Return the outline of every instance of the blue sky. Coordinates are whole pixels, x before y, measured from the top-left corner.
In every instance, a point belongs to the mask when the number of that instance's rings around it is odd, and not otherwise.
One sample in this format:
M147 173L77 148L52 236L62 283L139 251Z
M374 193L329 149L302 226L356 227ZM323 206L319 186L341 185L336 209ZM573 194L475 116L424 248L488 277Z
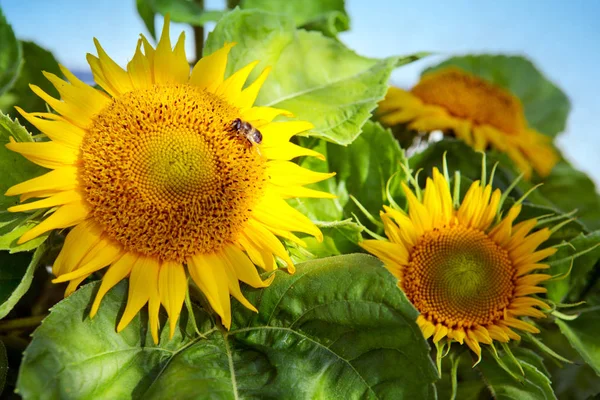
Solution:
M600 112L600 80L597 75L600 62L600 24L596 23L600 11L600 1L588 0L563 1L559 0L446 1L346 0L352 26L351 32L341 34L341 40L360 54L377 57L424 51L435 51L441 55L398 69L393 75L393 82L403 86L409 86L416 82L421 69L451 55L469 53L498 53L527 55L546 76L564 90L570 98L573 108L566 131L557 141L568 159L600 183L600 133L597 128L597 116ZM147 33L141 20L135 12L135 0L107 0L90 2L79 0L0 0L0 5L19 38L34 41L53 52L60 62L72 69L88 69L84 55L89 52L95 53L92 37L98 38L107 52L118 62L123 65L131 58L139 32ZM224 1L206 0L207 8L220 9ZM191 29L175 23L172 28L174 34L186 28L186 34L191 37ZM189 40L188 53L193 54Z

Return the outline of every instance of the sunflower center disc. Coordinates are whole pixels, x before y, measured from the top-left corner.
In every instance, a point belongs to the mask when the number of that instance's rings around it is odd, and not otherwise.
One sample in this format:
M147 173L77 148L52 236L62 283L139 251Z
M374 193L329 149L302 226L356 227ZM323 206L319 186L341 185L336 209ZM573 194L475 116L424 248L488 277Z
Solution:
M90 206L93 217L104 229L105 234L118 242L128 250L165 260L182 262L191 255L214 253L226 244L234 242L264 191L265 181L265 162L251 143L231 128L232 121L239 117L239 111L215 95L204 90L186 85L157 85L147 90L130 92L116 99L95 118L84 139L82 147L82 165L80 176L85 188L85 198Z
M507 252L496 244L483 232L459 226L455 226L427 233L411 253L411 259L403 281L403 287L408 297L419 311L435 323L441 323L449 327L470 327L477 324L486 325L502 317L504 308L508 306L513 295L515 274Z
M480 125L490 125L508 134L518 134L524 130L526 126L523 109L520 100L507 91L484 80L455 68L451 68L425 75L422 79L411 91L415 96L420 98L424 103L439 106L447 110L451 115L469 120Z

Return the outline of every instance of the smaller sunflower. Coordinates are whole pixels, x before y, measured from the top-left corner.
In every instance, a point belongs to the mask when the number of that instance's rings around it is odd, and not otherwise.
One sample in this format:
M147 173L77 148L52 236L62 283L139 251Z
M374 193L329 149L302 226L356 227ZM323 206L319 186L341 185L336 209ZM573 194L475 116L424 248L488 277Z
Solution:
M537 224L536 218L513 224L522 209L520 204L513 205L504 217L500 218L503 195L499 189L493 190L491 185L478 181L473 183L461 203L457 195L452 196L447 177L434 168L432 178L427 179L425 190L416 194L403 184L408 204L408 212L384 206L381 216L388 240L366 240L361 243L362 247L382 260L389 271L399 279L399 286L420 313L417 323L426 339L433 336L434 344L445 338L466 345L481 358L481 343L491 345L493 341L504 342L521 339L514 329L534 333L540 332L535 326L519 317L543 318L546 314L539 309L551 309L546 303L532 295L547 291L538 285L552 276L537 271L549 268L542 260L556 252L555 248L536 249L550 237L551 232L547 227L532 233Z
M551 139L537 131L528 127L522 104L518 98L506 90L456 67L448 67L424 75L418 84L408 91L394 87L390 88L385 98L379 105L378 113L380 121L387 127L405 123L410 130L429 132L439 130L463 140L477 151L483 151L491 147L507 154L528 179L533 169L542 177L548 176L559 158L551 144Z

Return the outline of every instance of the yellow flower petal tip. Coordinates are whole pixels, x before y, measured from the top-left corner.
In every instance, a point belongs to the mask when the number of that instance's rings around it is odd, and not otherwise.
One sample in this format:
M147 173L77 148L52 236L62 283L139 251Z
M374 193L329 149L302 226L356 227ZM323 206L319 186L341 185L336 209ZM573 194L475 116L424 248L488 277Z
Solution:
M114 63L94 37L97 55L87 55L96 82L102 90L86 85L61 66L68 83L49 73L43 73L57 88L61 99L54 99L34 84L29 87L57 113L28 113L17 107L18 112L50 138L50 142L24 144L10 141L8 148L51 170L44 175L16 185L6 191L7 196L21 195L21 201L36 198L40 200L12 207L9 212L53 208L42 221L19 239L19 244L55 229L72 228L54 265L55 283L70 282L66 293L72 293L85 278L96 271L106 270L90 314L93 318L98 312L102 297L118 282L131 276L126 310L117 327L118 333L125 328L141 308L148 304L152 339L158 341L158 315L161 304L172 318L170 338L174 334L189 276L195 281L227 328L231 325L230 294L254 311L239 289L239 281L266 287L273 281L275 274L258 284L255 263L260 266L270 258L290 259L280 237L301 241L291 232L303 232L322 240L322 234L309 219L287 204L286 198L314 195L306 186L306 173L281 175L266 173L270 161L284 162L313 152L288 141L300 128L311 129L314 125L300 121L273 121L278 115L293 116L290 112L267 107L255 107L253 103L270 70L266 68L253 83L245 84L257 60L225 79L228 52L236 43L226 43L222 49L200 60L191 72L185 55L183 37L172 47L169 38L169 19L166 15L159 44L154 48L142 35L126 68ZM327 179L327 174L309 183Z
M385 98L379 105L377 116L384 125L391 126L405 123L409 129L424 132L440 131L450 133L479 152L491 147L507 154L528 179L533 168L542 178L548 175L559 160L559 156L551 145L551 139L543 134L528 127L523 106L517 97L503 88L452 65L426 74L409 92L391 86Z
M432 337L434 344L445 338L466 345L480 357L482 344L492 344L494 340L505 342L519 337L512 328L538 334L539 329L519 319L519 317L543 317L549 305L529 295L542 292L546 289L537 285L549 279L550 275L531 272L548 268L546 264L534 264L549 256L548 249L538 249L549 236L543 230L538 233L530 233L535 227L535 219L512 225L520 210L518 206L513 207L502 220L496 219L501 207L499 196L492 196L492 186L481 186L479 182L473 183L460 204L455 208L448 181L442 175L434 171L433 175L438 184L427 184L419 200L404 184L408 202L408 213L385 207L381 215L388 240L365 240L358 244L364 249L381 259L389 271L399 279L399 286L420 313L417 322L425 338Z

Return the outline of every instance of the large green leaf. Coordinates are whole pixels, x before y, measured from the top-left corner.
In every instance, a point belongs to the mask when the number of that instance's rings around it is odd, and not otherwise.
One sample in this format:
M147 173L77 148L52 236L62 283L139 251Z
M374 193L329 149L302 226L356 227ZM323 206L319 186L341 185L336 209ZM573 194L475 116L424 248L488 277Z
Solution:
M54 307L50 315L36 331L24 356L17 385L18 391L24 398L69 399L94 398L136 398L153 399L176 398L270 398L293 399L383 398L398 399L430 398L434 396L431 384L436 378L436 372L428 355L428 347L415 323L417 313L397 287L396 281L375 258L364 255L346 255L299 264L295 276L279 270L271 287L261 290L244 288L245 295L259 310L258 315L233 302L233 322L230 332L214 326L206 313L196 312L196 319L206 338L196 337L185 311L173 340L168 341L168 328L163 329L159 346L153 345L146 330L147 317L144 311L120 334L115 333L115 326L122 311L127 289L126 283L119 284L107 294L97 316L92 321L87 317L88 307L98 284L87 285Z
M312 170L323 172L336 172L335 176L311 187L332 193L339 197L334 200L308 199L299 199L290 201L294 206L313 219L320 221L331 221L347 218L352 218L354 214L363 215L349 196L354 196L363 207L377 218L383 204L388 204L386 189L388 181L394 176L389 186L390 193L396 201L404 196L399 184L407 178L401 166L406 163L404 152L399 146L388 129L384 129L379 123L367 121L363 127L361 135L349 146L342 146L321 141L315 146L310 146L310 140L304 140L306 146L313 148L327 157L327 164L319 160L307 158L301 161L301 165Z
M22 62L22 50L21 45L15 36L11 26L8 23L0 7L0 95L1 95L10 89L19 74Z
M554 137L565 129L567 119L570 109L570 102L564 93L544 76L529 60L521 56L487 55L469 55L465 56L454 57L424 71L424 73L450 66L455 66L500 86L506 89L515 95L521 100L529 126L548 136Z
M551 265L550 274L558 276L570 273L562 279L550 281L546 285L548 291L547 295L551 299L558 302L565 300L566 296L569 295L568 300L573 301L584 300L580 297L590 282L590 274L600 258L600 230L586 235L581 234L568 242L570 244L561 246L556 253L547 260Z
M32 227L34 221L28 222L29 215L25 213L10 213L5 209L18 203L19 197L8 197L4 195L7 189L16 184L43 174L47 170L30 162L20 155L7 149L5 145L11 138L23 142L32 141L31 135L16 121L11 120L8 116L0 113L0 250L9 250L13 252L30 250L38 246L48 236L46 235L20 246L16 244L16 240L27 230Z
M478 366L494 399L498 400L511 399L527 400L556 399L551 386L551 382L546 375L532 364L524 360L518 360L524 372L524 376L517 380L498 365L497 361L492 356L484 357L484 359ZM501 359L507 365L513 363L508 356L504 355Z
M539 188L539 192L557 208L565 212L569 212L576 209L578 221L585 225L590 231L600 229L600 197L593 181L584 173L575 169L566 162L562 161L554 167L553 171L544 181L544 185Z
M343 185L349 194L355 197L373 216L378 216L383 204L388 204L386 186L391 177L395 176L390 183L390 193L394 200L398 201L404 195L399 182L406 181L406 174L400 166L407 163L404 152L398 145L389 129L384 129L380 124L369 121L364 126L361 134L350 146L344 147L328 143L327 155L331 170L336 172L335 178L339 185ZM359 211L352 201L344 209L344 214L348 216Z
M600 310L583 312L579 317L571 321L564 321L560 319L555 320L561 331L566 337L570 343L577 351L589 366L593 368L596 374L600 376L600 342L598 339L598 334L600 331Z
M294 1L266 0L244 0L240 2L240 7L244 9L257 9L267 11L274 13L285 14L292 16L297 26L311 28L322 31L329 36L333 36L342 31L349 30L349 18L345 10L344 4L344 0L316 0Z
M4 251L0 252L0 319L5 317L9 313L28 290L33 279L33 275L45 251L44 246L39 246L34 254L26 253L10 254Z
M256 77L263 68L270 65L273 69L261 90L256 104L286 109L294 113L297 118L309 121L315 125L312 134L333 142L345 145L349 144L359 135L361 128L373 110L386 93L389 76L400 60L396 57L379 60L359 56L339 42L320 33L297 30L294 18L255 10L235 10L222 18L208 38L205 48L205 54L210 54L223 46L225 42L237 42L230 55L226 74L227 76L255 60L261 61L252 76Z
M54 97L59 97L58 93L53 85L43 75L42 70L60 76L62 75L57 62L52 53L40 47L33 42L23 41L21 43L23 51L23 64L19 75L11 89L5 96L9 96L10 100L4 101L0 99L0 109L5 113L15 114L13 106L17 105L25 110L29 112L36 112L46 111L46 102L32 92L29 86L31 84L38 86L47 93Z

